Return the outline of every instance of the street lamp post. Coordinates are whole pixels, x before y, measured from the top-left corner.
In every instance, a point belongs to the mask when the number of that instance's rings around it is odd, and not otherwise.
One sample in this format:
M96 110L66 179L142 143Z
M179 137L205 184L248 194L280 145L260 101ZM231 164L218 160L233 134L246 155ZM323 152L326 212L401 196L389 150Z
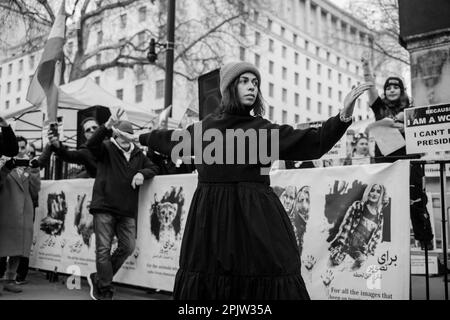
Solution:
M169 0L168 9L167 28L168 40L167 44L166 61L166 68L165 91L165 100L164 104L165 108L166 108L172 105L173 95L173 80L174 58L174 52L175 30L175 16L176 0ZM171 117L172 113L173 107L172 107L168 116Z

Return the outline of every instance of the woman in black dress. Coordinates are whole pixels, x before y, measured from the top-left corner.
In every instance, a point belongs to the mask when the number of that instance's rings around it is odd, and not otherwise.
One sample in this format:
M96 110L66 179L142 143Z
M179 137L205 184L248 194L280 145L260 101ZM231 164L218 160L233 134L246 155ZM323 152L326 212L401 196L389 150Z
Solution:
M222 100L222 112L217 115L209 115L202 121L188 127L187 131L191 138L191 154L195 152L195 162L198 173L198 185L192 200L184 231L180 256L180 267L175 278L174 299L220 299L310 299L301 275L301 265L292 225L280 201L270 186L269 176L261 174L262 170L268 172L271 164L261 160L253 161L251 153L264 144L274 147L269 140L279 134L275 145L279 151L279 160L303 160L320 158L339 140L350 124L355 101L371 85L362 84L350 92L339 115L331 118L319 129L294 130L290 125L276 125L263 118L263 101L260 90L261 77L256 67L246 62L225 64L220 73ZM164 154L170 154L178 142L171 139L173 130L156 130L139 137L140 143ZM233 140L227 140L226 135L231 131L237 133L240 129L256 136L256 140L248 139L236 147ZM219 161L211 162L206 157L200 162L198 158L200 152L207 154L214 142L216 148L212 153ZM215 133L213 142L205 137L199 141L194 134L201 127L201 133ZM239 163L237 153L242 146L245 150L245 163ZM230 145L234 147L234 160L230 153ZM270 133L266 136L262 133L264 129ZM221 132L223 139L216 138Z

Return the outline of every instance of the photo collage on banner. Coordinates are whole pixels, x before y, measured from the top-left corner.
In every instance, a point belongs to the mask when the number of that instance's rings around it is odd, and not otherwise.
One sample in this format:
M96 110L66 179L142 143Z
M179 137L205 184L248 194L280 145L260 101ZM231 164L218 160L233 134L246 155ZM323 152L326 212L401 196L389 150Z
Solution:
M271 177L273 190L279 197L292 223L302 263L302 274L312 299L409 299L409 251L409 162L398 162L394 164L384 164L276 171ZM159 176L144 184L140 189L136 248L115 277L113 281L142 287L172 291L179 264L180 247L191 200L197 184L197 176L193 174L186 175ZM30 262L32 267L71 274L75 266L79 267L79 272L83 277L95 271L95 238L93 231L92 215L88 213L93 179L76 180L46 181L42 184L39 206L36 212L34 240ZM116 240L111 251L117 247Z
M302 262L302 274L312 299L409 299L409 216L408 173L408 163L403 163L321 169L320 175L317 169L304 169L293 174L291 170L278 172L272 176L272 186L286 210L293 226Z

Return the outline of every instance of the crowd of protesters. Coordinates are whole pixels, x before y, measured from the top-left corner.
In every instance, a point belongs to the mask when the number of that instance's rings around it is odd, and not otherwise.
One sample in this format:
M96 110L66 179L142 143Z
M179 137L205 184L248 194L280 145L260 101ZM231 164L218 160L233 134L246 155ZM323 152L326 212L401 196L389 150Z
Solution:
M240 203L244 197L258 199L273 211L265 222L275 226L286 226L289 218L278 213L277 198L264 193L268 180L250 173L257 167L249 166L236 168L202 164L196 165L172 160L170 156L173 144L170 140L171 130L160 128L136 137L131 123L121 119L124 111L118 110L104 124L93 118L87 118L80 125L86 142L76 150L72 150L63 144L59 135L52 130L48 132L48 142L38 157L34 146L24 138L15 135L5 119L0 116L0 274L3 290L20 294L28 271L28 257L33 236L33 224L41 181L40 169L47 167L53 154L62 161L79 165L83 168L75 177L95 179L89 212L94 216L94 231L96 239L96 272L88 276L92 298L96 300L111 300L114 294L112 283L114 276L135 249L138 196L139 186L156 175L191 173L198 169L199 183L189 213L193 218L188 220L182 245L179 270L176 277L174 296L181 299L223 298L256 298L310 299L300 272L300 260L296 251L287 251L275 248L268 237L259 248L241 247L253 235L244 233L238 235L236 230L228 230L236 237L243 236L240 243L223 238L214 252L224 253L222 258L206 252L205 237L228 236L228 231L219 236L211 230L206 233L198 232L195 219L217 219L225 216L232 220L248 214L246 203ZM308 168L328 165L317 160L343 136L350 125L355 101L364 92L368 93L370 106L377 122L382 121L383 125L398 128L403 135L403 109L411 107L402 79L390 76L385 82L383 95L379 96L368 59L362 57L365 83L353 88L347 97L338 116L329 119L321 129L296 129L287 125L278 126L262 118L264 109L260 86L261 76L256 66L242 62L226 64L221 70L222 113L208 116L201 122L208 127L220 130L250 128L274 128L281 131L280 145L284 147L280 160L285 160L282 169ZM427 245L433 238L422 183L423 175L417 166L411 165L411 217L416 239ZM374 144L374 154L370 154L370 125L365 132L352 133L349 152L342 165L355 165L393 161L406 158L406 152L404 148L387 155L382 154L378 146ZM264 273L271 279L251 285L260 286L257 291L247 291L231 282L226 272L249 275L250 266L258 266L253 277L258 281L258 275ZM236 270L223 270L213 265L213 260L227 259L227 253L242 250L255 253ZM288 274L273 271L281 259L290 263L283 269L289 271L292 282L279 281ZM272 261L257 254L267 249L276 252L279 257ZM293 238L291 229L283 227L278 232L285 235L283 242L289 244ZM226 196L237 203L221 204L219 199ZM111 248L115 235L118 239L118 248L111 254ZM217 208L214 214L209 212L211 207Z

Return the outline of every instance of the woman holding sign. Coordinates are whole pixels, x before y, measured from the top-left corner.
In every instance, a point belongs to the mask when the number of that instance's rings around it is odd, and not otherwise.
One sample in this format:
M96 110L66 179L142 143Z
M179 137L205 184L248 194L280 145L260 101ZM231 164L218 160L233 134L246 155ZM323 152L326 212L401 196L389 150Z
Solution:
M372 87L368 90L369 100L369 104L375 115L376 122L368 127L367 131L371 132L373 128L380 126L385 130L393 129L393 135L391 140L395 140L395 130L398 129L404 139L404 108L411 107L409 99L405 92L405 88L401 79L397 77L389 77L384 84L384 98L379 97L376 88ZM423 244L428 246L433 238L429 214L426 207L426 202L427 198L424 192L422 180L423 176L423 171L419 164L411 164L410 179L410 189L411 217L415 238ZM378 141L375 150L375 162L394 162L400 159L410 159L420 157L420 155L411 155L407 156L404 144L401 148L389 153L381 153ZM367 55L361 58L363 68L365 81L374 83L374 78Z
M296 129L288 125L276 125L263 118L263 100L260 90L261 76L257 68L246 61L226 64L220 71L220 88L222 95L222 113L209 115L199 123L189 126L182 136L189 141L188 155L194 153L199 182L192 200L184 231L180 255L180 267L175 278L174 298L183 300L274 299L310 299L300 272L301 264L295 236L291 222L281 202L270 186L269 170L271 165L260 158L254 159L253 147L270 148L272 157L275 148L279 148L279 160L305 160L321 158L344 135L352 120L352 115L356 99L372 85L362 84L354 89L347 95L341 112L324 123L321 128ZM170 154L181 142L174 140L172 134L184 133L167 130L156 130L139 137L140 143L164 154ZM207 156L213 144L217 161L209 162ZM250 133L235 146L234 137L240 133ZM239 151L245 149L244 163L240 162ZM208 135L214 135L214 143L206 143L212 139L204 139ZM250 136L256 137L257 141L251 141ZM232 138L226 141L231 130ZM203 155L202 161L198 161L199 155ZM234 151L233 158L228 157Z

